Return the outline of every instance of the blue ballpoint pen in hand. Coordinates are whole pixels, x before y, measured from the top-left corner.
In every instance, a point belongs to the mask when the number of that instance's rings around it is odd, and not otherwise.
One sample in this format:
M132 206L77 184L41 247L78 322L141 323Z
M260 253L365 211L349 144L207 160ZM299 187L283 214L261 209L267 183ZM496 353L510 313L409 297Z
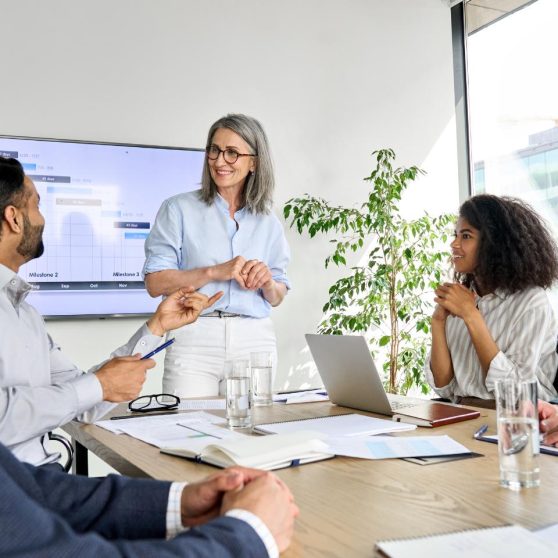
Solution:
M156 354L163 350L172 344L175 340L175 338L172 338L167 341L152 351L142 357L141 360L144 360L150 358Z

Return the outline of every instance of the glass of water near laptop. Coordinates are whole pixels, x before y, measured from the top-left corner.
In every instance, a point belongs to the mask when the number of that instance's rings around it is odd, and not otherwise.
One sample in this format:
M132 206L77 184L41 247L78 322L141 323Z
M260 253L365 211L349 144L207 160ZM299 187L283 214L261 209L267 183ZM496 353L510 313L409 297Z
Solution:
M271 406L273 403L273 398L272 389L273 377L272 373L273 369L273 353L265 351L260 352L254 352L250 353L250 361L252 382L253 400L255 406Z
M252 409L253 403L252 399L251 378L250 362L247 358L231 361L225 362L226 400L226 417L229 428L251 428L253 419L252 414Z
M537 383L535 379L529 380L521 380L517 378L509 378L495 382L500 478L500 485L515 490L539 486L539 432L537 406Z

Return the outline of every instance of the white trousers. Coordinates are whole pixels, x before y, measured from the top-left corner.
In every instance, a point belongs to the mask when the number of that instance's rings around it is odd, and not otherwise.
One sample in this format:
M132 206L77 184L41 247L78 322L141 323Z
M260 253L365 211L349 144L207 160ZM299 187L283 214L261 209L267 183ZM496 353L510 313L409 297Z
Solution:
M277 362L276 339L273 325L270 318L261 319L244 317L221 318L217 317L200 317L196 322L168 333L168 338L175 337L176 341L166 351L163 380L163 393L175 394L181 397L193 397L216 396L224 393L224 370L226 361L238 359L249 359L250 352L269 351L273 353L274 374Z

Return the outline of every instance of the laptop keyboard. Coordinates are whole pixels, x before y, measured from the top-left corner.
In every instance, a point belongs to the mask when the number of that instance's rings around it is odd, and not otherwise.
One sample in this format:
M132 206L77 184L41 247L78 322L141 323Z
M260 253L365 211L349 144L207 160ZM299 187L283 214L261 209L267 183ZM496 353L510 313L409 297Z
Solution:
M388 394L388 399L391 407L393 411L399 410L405 408L411 407L425 402L425 400L417 398L412 398L390 394Z
M392 410L398 410L412 406L417 405L414 403L404 402L394 401L390 401L390 403Z

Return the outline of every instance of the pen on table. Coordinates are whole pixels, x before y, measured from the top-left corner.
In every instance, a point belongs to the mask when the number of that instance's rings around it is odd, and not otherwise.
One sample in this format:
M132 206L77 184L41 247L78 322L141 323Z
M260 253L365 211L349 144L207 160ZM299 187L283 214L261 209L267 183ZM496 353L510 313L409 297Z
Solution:
M476 440L477 439L481 437L485 434L488 429L488 424L484 424L477 430L476 430L473 436Z
M488 429L488 424L484 424L473 434L473 438L480 440L486 432ZM539 443L544 445L544 434L540 432L539 437ZM483 441L492 441L496 444L496 439L490 439L486 440Z
M134 418L139 418L144 417L166 415L175 414L179 414L177 409L172 410L158 412L140 413L135 414L125 415L114 416L110 417L110 420L116 420Z
M142 357L141 360L144 360L150 358L156 354L163 350L172 344L175 340L175 338L172 338L167 341L152 351Z
M178 423L177 425L188 429L198 433L199 434L205 436L212 437L218 439L223 439L218 436L214 434L207 433L201 430L196 429L189 425L188 424Z

